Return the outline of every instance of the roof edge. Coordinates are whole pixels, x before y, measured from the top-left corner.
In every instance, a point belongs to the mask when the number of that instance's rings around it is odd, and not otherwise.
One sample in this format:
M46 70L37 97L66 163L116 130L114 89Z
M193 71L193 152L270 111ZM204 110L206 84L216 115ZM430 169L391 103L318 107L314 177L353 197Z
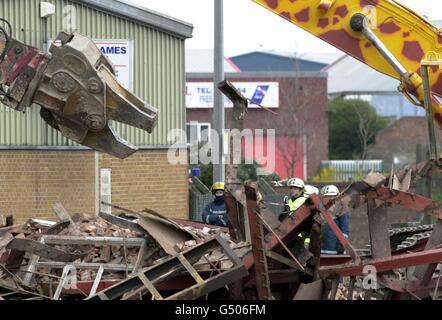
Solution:
M237 79L258 78L270 78L268 79L277 78L291 78L295 77L302 78L327 78L329 75L325 72L320 72L315 71L311 72L298 72L294 71L286 72L272 72L274 71L266 72L261 72L247 72L229 73L225 73L225 78ZM189 79L208 78L213 78L213 73L201 73L187 72L185 76Z
M193 25L191 24L140 6L120 0L71 0L74 2L107 12L111 13L117 16L134 20L140 23L151 26L155 28L183 39L191 38L193 31Z
M255 54L261 54L271 56L288 59L301 61L318 64L327 66L328 64L329 63L312 60L314 59L303 58L302 55L298 56L294 55L295 56L284 55L286 54L276 52L258 51L252 51L250 52L230 57L230 59L234 59L243 57L248 55Z
M337 59L333 62L325 66L321 71L326 72L327 72L333 67L338 64L349 56L348 54L343 54L342 56Z
M366 95L387 96L404 96L398 91L379 91L373 90L375 91L340 91L328 92L328 95L332 98L349 96L360 95Z

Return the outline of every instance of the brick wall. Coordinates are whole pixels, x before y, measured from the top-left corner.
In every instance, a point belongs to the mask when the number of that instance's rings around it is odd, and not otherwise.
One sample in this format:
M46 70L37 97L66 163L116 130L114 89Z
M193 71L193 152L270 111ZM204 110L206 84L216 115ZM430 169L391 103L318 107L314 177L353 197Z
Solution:
M167 160L167 151L163 150L155 151L139 151L127 159L122 160L106 155L100 155L100 164L101 168L108 168L112 169L112 202L119 205L136 210L147 208L153 209L166 216L178 218L188 218L188 170L187 165L171 165ZM185 152L180 153L181 162L186 162Z
M390 170L391 166L396 156L402 163L401 165L405 164L416 163L416 145L419 144L426 146L428 142L428 136L427 121L425 117L404 117L394 122L388 127L379 132L375 139L375 143L369 146L368 155L371 159L380 159L384 160L386 170ZM436 127L436 131L439 150L442 146L442 132Z
M70 213L95 213L95 159L94 152L88 151L57 151L1 150L0 155L0 214L13 214L16 222L20 223L31 217L43 219L54 219L52 205L59 200ZM112 168L112 195L114 203L131 209L138 210L148 207L170 217L186 218L188 214L187 175L187 165L172 166L167 161L167 150L141 150L127 159L121 160L102 154L98 155L100 168Z
M279 108L274 110L280 115L273 115L260 108L250 108L245 116L244 127L251 129L274 129L278 137L293 138L294 132L298 135L307 137L307 176L311 177L319 174L321 161L329 159L328 147L328 118L327 78L316 76L313 72L312 76L294 77L259 77L250 75L250 77L235 78L233 73L226 75L226 80L247 82L252 81L273 81L279 83ZM186 109L187 122L194 121L212 123L212 109ZM207 77L199 77L195 73L192 77L188 77L187 82L207 82L212 80ZM231 128L232 109L226 109L225 116L225 128ZM295 116L297 125L293 120ZM278 144L276 148L282 148ZM299 127L294 128L295 124Z

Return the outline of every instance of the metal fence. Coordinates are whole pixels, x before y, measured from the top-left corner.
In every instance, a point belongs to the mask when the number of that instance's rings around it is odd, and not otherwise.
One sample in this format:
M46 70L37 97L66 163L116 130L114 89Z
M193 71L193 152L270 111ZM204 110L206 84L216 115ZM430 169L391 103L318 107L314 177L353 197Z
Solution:
M190 210L189 214L189 218L194 221L201 221L202 223L202 213L204 209L209 203L213 201L213 195L209 193L210 194L202 194L197 192L193 190L189 190L189 206Z
M442 203L442 175L440 174L436 174L432 176L431 181L432 184L431 189L432 195L432 199L439 202L440 203Z
M189 218L194 221L202 221L202 213L204 209L207 205L213 201L213 194L200 194L192 190L189 190L189 207L190 209ZM272 195L267 195L263 196L266 207L276 215L280 214L283 210L283 203L284 195L280 194L276 194Z
M263 198L266 208L273 212L276 216L283 212L284 208L283 204L284 202L284 195L282 194L273 194L271 195L264 195Z
M357 180L361 178L371 171L380 172L384 172L384 160L364 160L366 161L358 160L340 160L338 161L321 161L321 171L326 170L334 181L348 181Z

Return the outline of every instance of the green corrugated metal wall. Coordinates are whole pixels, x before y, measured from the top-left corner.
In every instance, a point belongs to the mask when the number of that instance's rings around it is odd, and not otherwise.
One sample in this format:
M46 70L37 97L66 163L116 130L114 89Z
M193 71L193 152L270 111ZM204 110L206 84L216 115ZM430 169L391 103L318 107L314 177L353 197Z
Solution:
M175 128L184 129L185 118L184 95L185 72L184 67L184 40L164 32L159 31L142 24L131 21L70 1L55 0L49 1L45 0L56 5L56 14L48 19L48 34L51 39L55 38L59 31L63 31L62 19L64 6L71 5L76 8L77 31L93 39L133 39L134 62L133 69L133 89L135 94L145 101L158 108L160 113L157 127L152 134L117 123L112 125L123 138L138 146L157 146L168 145L167 136L168 131ZM31 107L23 114L6 107L0 105L0 146L75 146L73 142L67 140L57 131L49 127L44 121L40 119L38 106ZM13 37L41 49L43 41L42 22L40 18L40 0L0 0L0 16L10 21L13 27Z

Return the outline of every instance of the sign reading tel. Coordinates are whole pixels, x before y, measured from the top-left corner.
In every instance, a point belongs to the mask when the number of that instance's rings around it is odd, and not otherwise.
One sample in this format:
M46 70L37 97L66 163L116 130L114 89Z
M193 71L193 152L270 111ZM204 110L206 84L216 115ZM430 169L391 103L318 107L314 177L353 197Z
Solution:
M279 82L252 82L232 82L232 85L242 93L246 98L250 99L249 108L258 108L258 105L270 108L279 108ZM186 103L186 108L213 108L213 83L209 82L187 82L185 91ZM224 99L226 109L234 106L228 99Z

